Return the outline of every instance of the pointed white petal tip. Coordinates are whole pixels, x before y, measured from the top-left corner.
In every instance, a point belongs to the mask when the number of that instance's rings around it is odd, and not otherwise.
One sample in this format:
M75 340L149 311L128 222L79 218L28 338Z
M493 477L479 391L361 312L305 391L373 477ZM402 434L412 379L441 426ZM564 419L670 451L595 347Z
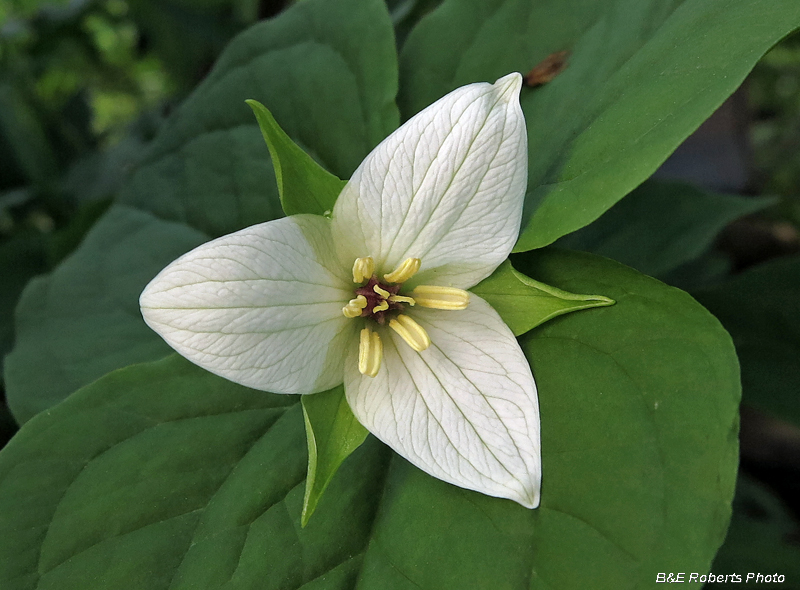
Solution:
M526 490L525 494L518 497L510 498L514 501L518 503L524 507L530 509L535 509L539 507L540 503L540 493L537 485L537 489L533 490Z
M517 72L513 72L499 79L493 84L499 94L503 96L508 100L514 99L518 98L522 85L523 79L521 74Z
M509 499L528 509L534 509L538 508L540 504L541 486L541 456L537 454L537 458L534 465L528 465L528 471L523 471L515 472L516 477L512 480L505 482L501 489L504 490L496 495L500 497ZM474 488L481 491L478 487ZM489 495L495 495L490 492Z

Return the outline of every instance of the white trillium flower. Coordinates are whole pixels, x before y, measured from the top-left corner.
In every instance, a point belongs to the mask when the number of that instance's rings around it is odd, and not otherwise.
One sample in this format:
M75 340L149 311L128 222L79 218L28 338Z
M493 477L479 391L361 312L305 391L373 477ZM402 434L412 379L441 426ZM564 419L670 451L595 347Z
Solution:
M146 288L139 299L145 321L182 355L213 373L246 386L276 393L312 395L344 383L346 398L356 418L377 437L423 471L452 484L494 496L508 498L530 508L538 507L541 476L539 415L536 389L530 367L510 329L483 299L466 291L491 274L508 256L518 236L527 177L527 144L524 118L519 103L521 75L513 73L491 84L478 83L458 88L415 116L382 142L364 160L339 196L331 216L297 215L256 225L204 244L170 264Z

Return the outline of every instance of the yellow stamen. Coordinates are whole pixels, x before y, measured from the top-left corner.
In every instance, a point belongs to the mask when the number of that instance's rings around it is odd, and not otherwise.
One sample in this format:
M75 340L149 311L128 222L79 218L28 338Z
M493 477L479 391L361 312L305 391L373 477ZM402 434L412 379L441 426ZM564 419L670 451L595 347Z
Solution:
M385 300L375 306L374 307L372 311L373 313L388 310L389 306L388 302Z
M384 279L388 282L395 283L403 283L410 279L420 268L421 260L418 258L408 258L391 273L384 275Z
M411 297L396 295L391 295L388 299L389 302L394 303L406 303L412 306L416 305L415 304L415 300Z
M367 305L367 299L362 295L359 296L349 301L347 305L343 307L342 311L344 316L350 318L354 318L360 316L363 310Z
M437 286L427 286L423 285L417 287L413 290L412 294L417 304L422 307L445 310L461 310L466 309L469 303L469 292L458 288Z
M359 355L358 366L360 373L371 377L375 377L380 369L382 358L382 343L378 333L370 331L370 328L363 328L360 333Z
M374 285L373 290L379 295L385 299L389 298L391 294L389 292L377 285Z
M362 258L357 258L354 263L353 268L353 279L354 283L361 283L371 278L374 272L375 265L372 257L364 257Z
M412 348L418 352L423 351L429 347L431 342L427 332L418 323L408 316L400 314L396 319L391 319L388 325L406 341Z

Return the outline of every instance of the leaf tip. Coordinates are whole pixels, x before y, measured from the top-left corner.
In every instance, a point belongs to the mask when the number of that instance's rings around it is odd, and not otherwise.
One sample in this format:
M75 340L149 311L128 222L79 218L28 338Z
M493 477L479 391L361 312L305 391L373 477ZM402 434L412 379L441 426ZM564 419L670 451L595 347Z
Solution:
M302 528L306 527L315 508L309 506L306 502L304 505L301 515L301 519L300 523Z
M250 107L254 114L258 115L259 110L265 109L264 105L258 101L254 99L246 99L244 102Z
M592 301L596 307L611 306L616 304L616 301L608 297L600 295L587 296L587 301Z

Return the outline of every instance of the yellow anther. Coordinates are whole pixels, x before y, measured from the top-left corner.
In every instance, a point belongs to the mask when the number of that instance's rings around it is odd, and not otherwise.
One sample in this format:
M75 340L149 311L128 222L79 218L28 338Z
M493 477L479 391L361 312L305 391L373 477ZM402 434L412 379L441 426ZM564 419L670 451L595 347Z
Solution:
M466 309L469 303L469 292L458 288L437 286L428 286L422 285L415 288L412 293L417 305L424 307L445 310L461 310Z
M429 347L431 342L426 330L410 317L402 314L395 319L390 320L389 326L405 340L412 348L418 352L423 351Z
M420 268L421 260L418 258L408 258L391 273L384 275L384 279L388 282L393 283L403 283L410 279Z
M385 300L375 306L374 307L372 311L373 313L388 310L389 306L388 302Z
M386 290L382 288L378 285L374 285L373 290L379 295L385 299L387 299L390 297L391 293Z
M416 305L415 304L415 300L411 297L396 295L391 295L388 299L389 302L394 303L406 303L412 306Z
M362 258L357 258L354 263L353 268L353 281L356 283L361 283L372 277L375 267L374 260L370 257L364 257Z
M359 296L349 301L347 305L343 307L342 311L344 316L350 318L360 317L362 311L367 305L367 299L362 295Z
M371 377L375 377L380 369L382 358L382 343L378 333L372 331L368 328L363 328L360 333L358 370L363 374Z

